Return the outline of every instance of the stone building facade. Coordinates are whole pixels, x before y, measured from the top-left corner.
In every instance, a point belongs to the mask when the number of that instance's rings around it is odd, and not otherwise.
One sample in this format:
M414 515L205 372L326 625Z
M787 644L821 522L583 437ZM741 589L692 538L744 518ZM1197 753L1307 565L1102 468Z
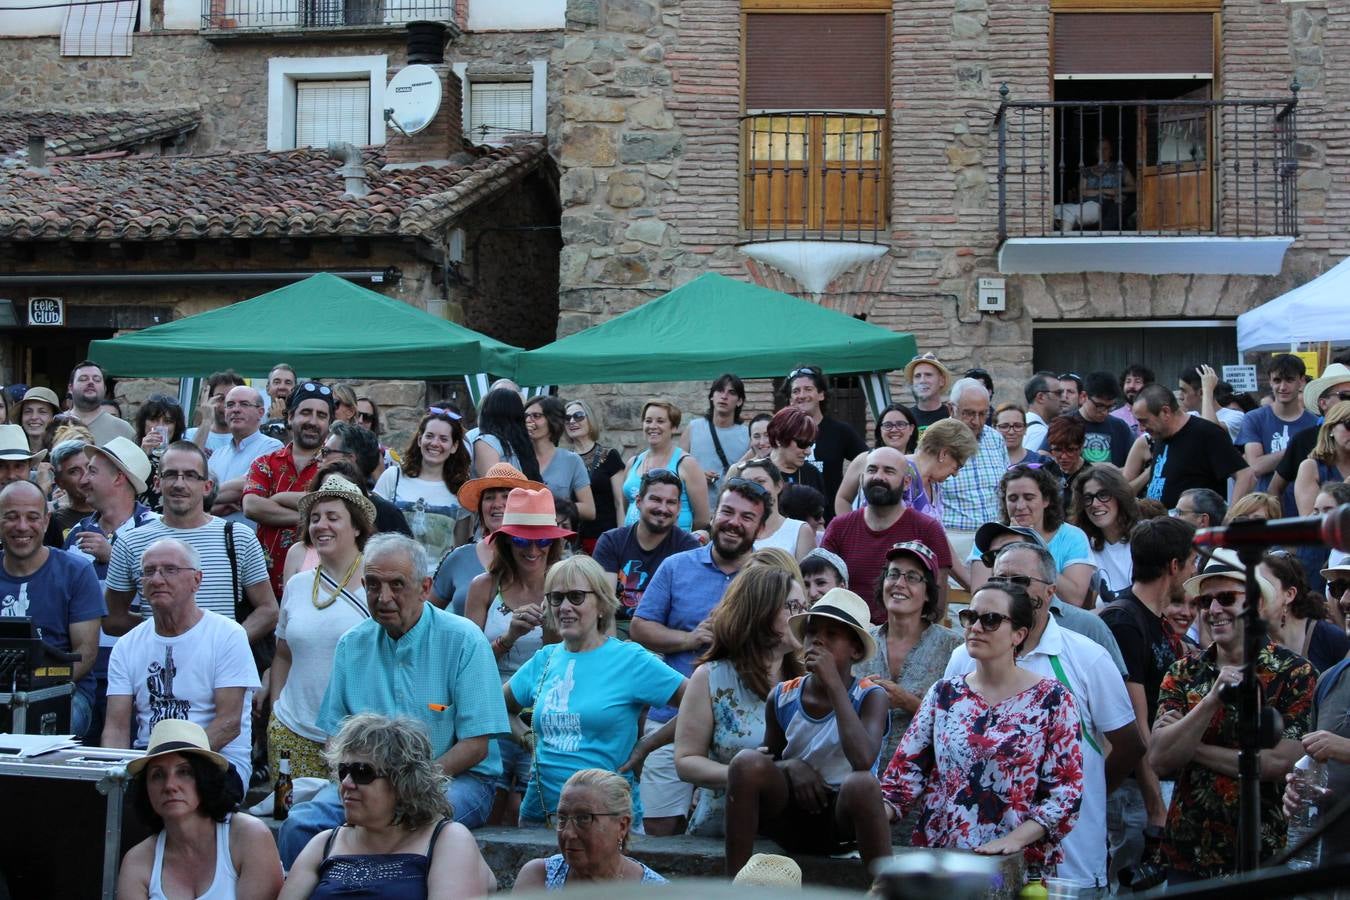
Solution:
M1327 269L1347 251L1346 185L1350 164L1337 134L1350 116L1350 24L1321 0L1283 4L1246 0L1189 4L1216 17L1216 70L1209 81L1215 99L1290 98L1290 82L1299 81L1298 234L1275 275L1134 272L1000 273L997 113L1001 86L1016 100L1052 100L1061 83L1051 77L1053 17L1058 12L1111 6L1129 12L1170 5L1129 1L1085 4L1067 0L897 0L880 11L888 16L888 216L878 240L886 253L842 272L820 292L808 292L799 277L747 257L741 125L746 87L745 16L754 12L836 10L842 5L793 0L570 0L565 38L553 68L562 85L561 123L551 140L561 171L563 249L560 273L560 335L587 327L710 270L790 292L887 327L914 333L921 351L934 351L954 369L984 366L998 383L997 400L1019 400L1039 345L1054 344L1055 329L1075 325L1218 325ZM658 388L674 393L688 412L703 410L705 385L591 387L631 427L639 394ZM1007 311L986 314L977 308L977 282L986 276L1006 279ZM749 406L769 407L768 387L759 384ZM897 371L890 380L895 397L908 400ZM754 323L708 323L716 326L754 327ZM1158 376L1174 385L1172 371Z

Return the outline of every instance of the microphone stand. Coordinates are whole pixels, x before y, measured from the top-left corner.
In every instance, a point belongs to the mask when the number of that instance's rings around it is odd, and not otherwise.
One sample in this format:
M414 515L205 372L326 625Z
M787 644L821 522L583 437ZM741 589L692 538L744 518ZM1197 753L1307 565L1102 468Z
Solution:
M1259 759L1262 742L1262 717L1261 700L1256 668L1259 655L1265 644L1266 628L1260 614L1262 597L1255 569L1265 552L1265 548L1248 546L1239 550L1239 558L1245 568L1244 653L1241 681L1237 688L1239 711L1238 731L1239 747L1239 819L1237 869L1239 873L1255 871L1260 866L1261 830Z

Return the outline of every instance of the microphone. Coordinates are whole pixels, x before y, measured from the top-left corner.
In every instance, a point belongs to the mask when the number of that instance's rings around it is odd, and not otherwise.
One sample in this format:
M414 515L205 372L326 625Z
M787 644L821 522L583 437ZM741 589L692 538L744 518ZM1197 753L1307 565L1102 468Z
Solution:
M1342 551L1350 551L1350 504L1345 504L1323 516L1289 518L1267 521L1262 520L1239 522L1224 526L1202 529L1197 532L1193 542L1196 546L1230 548L1276 546L1324 545Z

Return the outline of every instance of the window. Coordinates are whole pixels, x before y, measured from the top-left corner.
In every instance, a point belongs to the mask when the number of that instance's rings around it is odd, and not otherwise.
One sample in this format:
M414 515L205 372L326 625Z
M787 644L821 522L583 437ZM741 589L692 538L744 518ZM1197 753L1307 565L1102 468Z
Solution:
M296 120L295 147L326 147L333 142L349 142L361 147L369 143L369 122L370 88L368 82L345 80L341 81L302 81L296 83Z
M887 141L889 18L886 14L794 12L745 14L745 115L742 128L743 187L742 215L745 228L790 236L830 230L876 230L885 227L888 194Z
M109 2L68 6L61 33L60 52L62 56L132 56L132 33L135 29L139 4L138 0L113 0Z
M527 82L471 82L469 106L469 137L475 143L483 143L494 140L499 140L514 133L530 133L534 131L532 114L533 96L532 83Z

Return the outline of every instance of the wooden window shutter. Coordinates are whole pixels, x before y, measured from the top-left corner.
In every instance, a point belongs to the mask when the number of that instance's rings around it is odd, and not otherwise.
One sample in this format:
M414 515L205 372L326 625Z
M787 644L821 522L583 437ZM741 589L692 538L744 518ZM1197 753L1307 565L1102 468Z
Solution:
M1054 17L1054 76L1104 76L1197 74L1212 78L1214 66L1213 15L1208 13L1057 13Z
M885 109L889 106L887 78L887 17L882 14L747 14L745 44L745 109L752 110L854 110Z

